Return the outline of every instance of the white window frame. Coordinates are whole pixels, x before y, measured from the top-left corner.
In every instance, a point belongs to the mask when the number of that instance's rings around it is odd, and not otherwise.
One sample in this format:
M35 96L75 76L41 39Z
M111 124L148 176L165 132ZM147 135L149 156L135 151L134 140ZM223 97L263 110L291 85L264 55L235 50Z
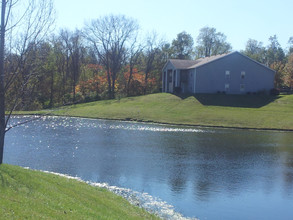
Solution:
M225 91L229 91L230 87L230 85L231 84L227 83L225 85Z
M246 72L245 71L241 71L241 79L244 79L246 75Z
M230 79L230 72L231 71L227 70L225 72L225 77L226 79Z
M244 92L245 90L245 84L240 84L240 92Z

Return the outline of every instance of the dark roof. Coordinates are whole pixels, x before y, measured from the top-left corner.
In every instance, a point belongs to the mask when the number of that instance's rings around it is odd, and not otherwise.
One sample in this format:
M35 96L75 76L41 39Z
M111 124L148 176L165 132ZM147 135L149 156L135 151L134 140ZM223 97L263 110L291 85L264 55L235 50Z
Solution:
M175 59L171 59L169 60L176 69L188 69L192 66L196 64L199 61L195 60L187 60Z
M234 52L223 54L218 55L202 58L200 58L196 60L189 60L171 59L169 60L176 69L193 69L206 64L222 58L228 56L232 54L237 53L266 68L274 72L276 72L267 66L256 61L237 51Z
M230 53L226 54L222 54L208 57L198 59L195 61L199 61L194 65L189 68L195 68L205 64L209 63L218 59L226 56L230 54Z

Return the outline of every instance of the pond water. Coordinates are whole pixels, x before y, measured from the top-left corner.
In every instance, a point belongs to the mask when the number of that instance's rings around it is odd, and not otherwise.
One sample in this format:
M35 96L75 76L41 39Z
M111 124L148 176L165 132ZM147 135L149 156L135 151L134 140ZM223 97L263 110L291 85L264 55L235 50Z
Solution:
M106 183L113 186L128 188L140 192L145 192L152 196L157 197L174 206L175 211L189 217L197 217L201 219L292 219L293 213L293 133L285 132L195 128L99 120L59 117L46 117L12 129L7 134L4 162L34 169L50 171L79 177L86 181ZM14 123L29 119L32 117L13 117L10 123Z

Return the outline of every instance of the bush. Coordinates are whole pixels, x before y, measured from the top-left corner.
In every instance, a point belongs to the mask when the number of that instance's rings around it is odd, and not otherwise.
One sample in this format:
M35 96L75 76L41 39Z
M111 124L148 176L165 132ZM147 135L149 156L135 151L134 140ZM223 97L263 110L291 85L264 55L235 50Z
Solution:
M280 94L280 93L279 89L273 88L275 89L271 89L270 91L270 95L276 96Z
M290 91L290 87L286 86L282 86L279 90L280 92L289 93Z

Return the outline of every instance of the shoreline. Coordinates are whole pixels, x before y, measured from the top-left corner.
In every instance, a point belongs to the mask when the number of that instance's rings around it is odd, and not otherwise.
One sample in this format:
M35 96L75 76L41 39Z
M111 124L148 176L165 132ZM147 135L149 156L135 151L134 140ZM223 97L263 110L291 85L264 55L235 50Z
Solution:
M263 96L233 96L211 95L202 95L198 97L191 96L183 99L172 94L160 93L134 97L127 97L120 100L104 100L61 107L36 111L23 111L15 112L16 115L50 115L98 119L122 121L154 123L158 124L207 128L218 128L229 129L271 131L276 131L293 132L293 95L281 96L275 100L271 100L271 97Z
M0 174L5 181L0 188L3 189L2 197L2 205L1 216L7 219L27 219L33 217L39 219L90 219L94 217L101 219L116 219L120 217L123 219L162 219L154 212L133 204L128 200L122 196L109 190L105 187L96 186L77 177L45 171L5 163L0 165ZM20 210L19 207L21 201L23 205Z
M44 117L48 116L59 117L66 117L79 118L90 119L103 120L116 121L127 122L144 123L148 123L160 125L179 126L183 126L199 128L205 128L226 129L246 130L259 131L267 131L286 132L293 132L293 129L289 129L271 128L263 128L243 127L229 126L211 125L191 124L178 123L164 122L148 120L139 119L131 118L120 119L110 118L101 118L95 117L79 116L51 114L14 114L11 116L37 116Z
M103 183L88 181L84 180L79 177L75 177L65 174L48 171L32 169L28 167L24 167L22 168L27 169L55 175L69 179L76 180L76 181L85 183L93 187L103 188L115 194L124 198L131 204L138 207L143 209L149 213L157 216L162 219L177 220L198 220L197 218L184 216L180 213L175 211L173 206L162 200L160 198L154 197L149 194L145 192L140 192L130 189L117 186L112 186L107 183Z

